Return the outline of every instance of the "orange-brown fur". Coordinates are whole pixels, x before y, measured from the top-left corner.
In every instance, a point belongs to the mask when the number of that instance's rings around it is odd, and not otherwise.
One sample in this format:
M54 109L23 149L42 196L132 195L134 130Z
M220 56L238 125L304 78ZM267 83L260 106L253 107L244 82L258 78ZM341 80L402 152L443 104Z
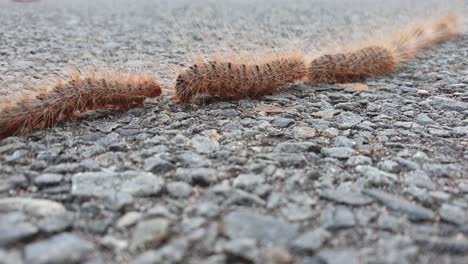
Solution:
M385 73L393 72L396 66L396 62L392 54L388 49L378 46L369 46L353 52L333 54L326 54L311 61L308 68L308 77L310 83L341 83L357 81Z
M53 85L18 95L15 99L3 101L0 107L0 139L16 135L28 133L32 131L51 127L62 121L74 119L77 113L100 109L113 109L126 110L136 106L142 105L145 99L161 95L162 89L155 77L143 75L135 75L124 73L113 73L105 71L100 73L92 72L82 74L78 72L71 73L68 78L56 80Z
M225 59L197 62L178 75L175 88L175 97L182 103L188 103L195 96L201 94L207 94L224 99L233 100L238 100L244 98L254 98L273 93L285 85L303 79L306 74L306 63L302 56L277 56L276 58L260 63L247 63L238 62L234 59Z
M313 59L308 65L308 82L313 83L338 83L359 81L371 77L393 73L399 64L413 58L417 52L437 44L450 40L458 34L458 17L454 15L449 15L428 24L419 24L395 35L391 40L383 41L378 44L374 44L348 52L332 54L326 54Z

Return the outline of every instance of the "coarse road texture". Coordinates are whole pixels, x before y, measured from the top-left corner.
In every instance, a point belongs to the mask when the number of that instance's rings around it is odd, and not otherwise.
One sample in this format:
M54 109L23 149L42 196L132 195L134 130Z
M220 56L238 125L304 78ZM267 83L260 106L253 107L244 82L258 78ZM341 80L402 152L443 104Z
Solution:
M0 95L7 96L43 83L55 74L62 74L69 66L106 68L156 73L166 88L163 97L149 101L144 107L124 112L95 112L48 130L0 140L0 263L401 263L468 263L468 36L465 32L458 38L421 54L413 61L402 66L396 75L366 80L369 91L358 93L332 85L293 85L277 95L229 103L205 98L182 108L170 99L176 72L198 54L227 50L266 50L272 47L304 49L312 55L322 48L348 44L372 36L383 36L419 19L428 19L451 10L468 15L468 1L305 0L283 1L196 1L180 0L12 1L0 0Z

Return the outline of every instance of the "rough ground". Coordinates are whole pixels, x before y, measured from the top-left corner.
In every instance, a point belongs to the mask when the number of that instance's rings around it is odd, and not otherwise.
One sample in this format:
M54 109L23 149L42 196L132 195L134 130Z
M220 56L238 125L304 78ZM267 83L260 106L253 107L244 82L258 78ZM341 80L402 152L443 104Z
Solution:
M142 67L159 75L168 89L164 97L150 102L144 107L124 113L99 112L49 130L0 141L0 263L334 263L468 263L468 37L465 33L457 39L418 56L417 60L402 67L397 75L366 81L370 91L359 93L345 90L333 85L311 86L298 84L275 96L236 102L206 100L182 108L170 101L170 89L174 74L169 68L185 64L189 52L230 46L238 49L265 48L265 44L308 46L332 45L342 39L355 39L381 28L393 30L410 21L445 8L467 13L467 1L391 1L210 1L43 1L24 3L0 0L0 93L9 97L14 91L25 89L72 64L82 67L90 64L135 70ZM265 114L265 107L276 111Z

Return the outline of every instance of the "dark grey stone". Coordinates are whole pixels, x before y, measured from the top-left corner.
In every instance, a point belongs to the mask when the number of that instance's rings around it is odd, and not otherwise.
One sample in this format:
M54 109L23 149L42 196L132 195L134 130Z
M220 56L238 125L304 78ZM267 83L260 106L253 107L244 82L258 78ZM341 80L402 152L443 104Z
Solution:
M377 190L364 190L363 192L383 204L395 210L400 211L406 214L410 220L417 221L426 221L433 220L435 216L431 210L413 202L409 201L403 197Z
M198 153L208 154L213 153L219 150L220 148L219 143L216 141L207 137L196 135L191 141L193 146Z
M308 152L316 152L316 153L320 152L321 147L317 145L309 142L285 142L278 144L274 149L275 152L297 153Z
M229 241L224 244L223 249L224 253L229 257L227 258L235 259L239 262L241 260L248 263L254 263L258 261L259 255L255 239L245 238L240 238Z
M149 158L145 160L144 165L144 170L147 171L152 172L156 174L163 174L170 171L176 169L175 165L168 161L158 156L154 156L156 157Z
M297 238L292 242L292 247L297 250L299 251L312 252L316 251L321 248L324 243L326 243L326 241L332 237L331 233L329 233L326 229L320 228L319 228L312 231L307 232L303 234Z
M170 182L172 183L168 183L166 187L168 192L173 196L176 197L187 197L191 194L192 190L192 187L188 184L184 182Z
M431 102L430 102L433 107L437 109L446 110L463 111L468 110L468 103L467 103L457 100L445 97L440 96L436 96L432 98Z
M159 194L164 184L163 180L151 173L145 172L138 172L129 171L125 172L88 172L75 174L72 178L72 195L77 196L111 197L114 196L118 193L127 193L134 196L146 196Z
M26 246L24 251L25 257L25 263L34 263L40 264L44 263L51 264L55 263L59 264L64 263L78 263L88 257L94 250L94 246L91 242L87 241L72 233L61 233L50 238L32 243Z
M9 213L11 214L0 215L0 246L10 246L10 245L24 240L29 239L38 233L39 229L33 224L28 222L25 215L18 213Z
M73 215L65 209L63 205L54 201L42 199L38 199L15 197L11 197L9 198L4 198L0 199L0 212L21 212L29 218L28 222L32 223L42 231L47 233L61 231L65 229L71 225L73 219Z
M332 190L325 190L320 193L320 196L326 199L334 201L338 203L346 204L351 205L365 205L370 203L373 201L370 197L363 195L358 191L354 191Z
M231 239L249 238L255 239L260 243L266 245L284 245L291 241L295 237L297 236L299 230L297 225L284 222L276 218L247 211L234 211L225 215L223 218L224 233Z
M63 177L63 175L59 174L51 174L48 173L40 175L38 177L34 178L34 183L40 186L47 185L51 185L58 184L62 181Z
M320 225L325 228L332 229L346 228L353 227L356 223L354 216L350 208L342 206L338 206L336 207L330 207L323 210L320 217Z
M145 220L138 223L133 232L132 237L130 248L133 250L150 248L159 246L163 241L169 237L170 233L170 223L168 220L161 218L157 218L153 219Z
M442 254L459 254L466 255L468 252L468 240L465 238L457 238L435 237L421 236L417 236L413 238L415 242L422 247L426 248L428 250Z
M287 127L294 123L294 120L289 118L285 118L280 117L273 119L272 122L271 122L273 126L283 128Z
M322 150L322 154L324 154L326 156L341 159L345 159L349 158L355 154L355 152L352 148L346 147L333 147L331 148L323 148Z

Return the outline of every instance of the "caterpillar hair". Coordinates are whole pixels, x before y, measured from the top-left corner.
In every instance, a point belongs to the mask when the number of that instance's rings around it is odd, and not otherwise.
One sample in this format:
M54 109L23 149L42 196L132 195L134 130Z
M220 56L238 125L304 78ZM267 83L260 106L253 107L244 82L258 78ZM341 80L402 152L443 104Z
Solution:
M304 79L307 73L306 63L302 55L289 55L281 54L265 59L252 59L252 61L246 61L246 57L240 56L232 58L217 58L206 61L198 61L194 63L187 69L179 74L176 81L175 90L175 98L182 103L188 103L195 95L206 94L223 99L234 100L238 100L244 98L254 98L271 94L287 84Z
M155 76L141 75L104 71L99 72L91 71L83 73L76 71L72 71L64 78L57 78L52 85L38 88L32 91L21 93L11 99L4 100L0 106L0 139L16 135L25 134L33 131L51 127L62 121L75 119L77 114L92 110L105 109L127 110L133 107L142 105L145 99L160 96L163 91Z
M308 65L308 83L340 83L360 81L370 77L393 73L399 64L413 58L418 51L429 48L433 45L441 43L449 40L456 36L459 32L459 18L452 14L441 18L432 23L417 25L397 34L389 41L383 41L379 44L372 45L349 52L333 54L326 54L313 59Z

